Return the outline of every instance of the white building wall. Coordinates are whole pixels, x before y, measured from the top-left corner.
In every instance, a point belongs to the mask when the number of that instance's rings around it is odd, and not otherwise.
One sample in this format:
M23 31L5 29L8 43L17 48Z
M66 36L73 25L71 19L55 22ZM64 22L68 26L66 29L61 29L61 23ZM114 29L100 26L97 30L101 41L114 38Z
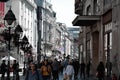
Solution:
M45 47L44 43L48 43L46 44L51 45L53 46L53 43L52 45L53 42L52 43L53 40L54 35L53 37L54 34L52 33L55 33L51 31L54 31L53 27L55 27L55 22L56 18L52 16L54 15L53 14L54 10L53 12L52 7L51 3L50 3L45 0L43 1L43 5L42 8L43 6L42 11L42 30L41 28L42 32L41 38L43 39L42 43L43 53L46 53L43 55L47 54L45 55L50 56L52 55L52 48L48 47L47 46L45 51L45 49L44 45ZM51 35L51 39L50 37Z
M36 30L37 28L37 21L36 23L37 19L36 14L36 9L37 7L35 3L34 4L34 0L11 0L7 2L6 5L6 13L8 10L10 5L13 5L11 7L13 8L11 8L17 19L17 24L20 24L23 30L23 36L26 35L28 39L30 44L32 45L33 49L33 50L37 50L35 45L37 44L36 41L37 43L36 39L37 41L37 36L36 38L37 35L35 31L38 31ZM33 52L38 52L36 51L35 51Z
M70 53L70 49L71 45L70 47L71 44L70 39L66 37L66 55L73 55L71 54Z

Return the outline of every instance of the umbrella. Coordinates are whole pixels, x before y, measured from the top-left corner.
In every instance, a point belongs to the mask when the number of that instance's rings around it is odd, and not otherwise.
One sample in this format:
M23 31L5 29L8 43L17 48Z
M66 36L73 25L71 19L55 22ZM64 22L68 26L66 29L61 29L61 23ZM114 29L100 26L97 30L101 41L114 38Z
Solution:
M6 56L1 59L2 60L8 60L8 56ZM10 60L16 60L14 57L10 56Z

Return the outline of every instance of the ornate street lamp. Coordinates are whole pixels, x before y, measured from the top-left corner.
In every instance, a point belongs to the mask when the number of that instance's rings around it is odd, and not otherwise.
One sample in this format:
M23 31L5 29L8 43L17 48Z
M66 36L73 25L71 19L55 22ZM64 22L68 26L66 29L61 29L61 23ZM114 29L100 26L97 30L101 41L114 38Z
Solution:
M18 24L15 29L14 32L14 42L15 46L17 46L19 48L19 43L21 43L20 40L19 40L22 35L23 31L20 25ZM17 50L19 51L19 49ZM20 52L18 52L18 53L19 53Z
M22 40L26 45L28 42L28 40L26 36L24 36Z
M8 0L0 0L0 2L6 2L10 0Z
M31 57L32 53L32 46L33 45L29 44L28 39L26 36L24 36L21 41L21 47L20 45L22 51L23 49L24 52L24 62L23 75L24 77L26 70L25 68L26 62L25 54L29 56L28 59L28 63L32 61L32 55Z
M11 26L10 25L14 24L12 23L16 21L15 15L14 14L11 9L11 7L6 14L4 18L4 23L5 27L9 28L8 29L9 34L8 38L9 36L8 40L9 38L8 43L8 52L9 50L8 55L8 62L7 75L7 80L10 80L10 70L9 72L10 66L10 48L11 34ZM6 27L6 25L7 25L7 26ZM13 25L13 27L14 27L14 26Z
M12 33L9 35L9 31L6 29L3 31L3 33L1 34L3 36L4 40L6 43L7 44L7 42L9 42L9 40L11 40L13 38L13 42L15 46L17 47L17 53L18 53L18 55L17 56L19 57L19 46L21 44L21 40L18 39L20 38L20 34L22 34L23 31L22 31L22 28L20 27L20 25L17 25L16 28L14 29L14 33ZM18 73L16 74L17 80L19 78L19 74ZM19 58L18 58L19 59ZM19 60L18 60L19 61Z
M14 32L14 38L13 36L14 40L14 43L17 48L17 54L19 58L18 59L19 62L20 60L19 47L21 43L20 37L22 36L23 31L20 25L18 24L15 29ZM16 72L16 78L19 79L19 72Z
M23 72L23 76L24 76L26 71L25 66L26 63L25 58L25 52L27 51L26 48L27 44L29 44L28 40L26 36L25 35L22 39L21 44L21 48L24 52L24 60L23 64L24 62Z
M19 34L23 33L23 31L20 25L18 24L15 29L14 32Z
M12 10L11 11L11 7L6 14L4 18L4 23L6 27L6 21L8 25L12 25L13 22L16 21L16 18Z

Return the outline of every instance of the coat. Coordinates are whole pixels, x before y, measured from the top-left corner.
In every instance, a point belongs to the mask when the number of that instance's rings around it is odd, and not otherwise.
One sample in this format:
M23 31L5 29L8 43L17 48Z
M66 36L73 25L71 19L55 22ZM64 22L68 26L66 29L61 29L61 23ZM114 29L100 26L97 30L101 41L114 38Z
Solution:
M28 70L26 75L25 80L43 80L41 73L39 70L36 70L35 73L31 73L33 72L30 70Z

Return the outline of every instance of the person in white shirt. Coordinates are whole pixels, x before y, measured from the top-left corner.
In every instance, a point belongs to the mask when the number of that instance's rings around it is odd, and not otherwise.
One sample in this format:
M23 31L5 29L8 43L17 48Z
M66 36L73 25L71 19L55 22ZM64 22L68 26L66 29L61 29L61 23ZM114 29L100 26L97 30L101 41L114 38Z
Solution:
M74 69L71 61L70 60L66 68L65 72L67 76L67 80L72 80L72 76L74 75Z

